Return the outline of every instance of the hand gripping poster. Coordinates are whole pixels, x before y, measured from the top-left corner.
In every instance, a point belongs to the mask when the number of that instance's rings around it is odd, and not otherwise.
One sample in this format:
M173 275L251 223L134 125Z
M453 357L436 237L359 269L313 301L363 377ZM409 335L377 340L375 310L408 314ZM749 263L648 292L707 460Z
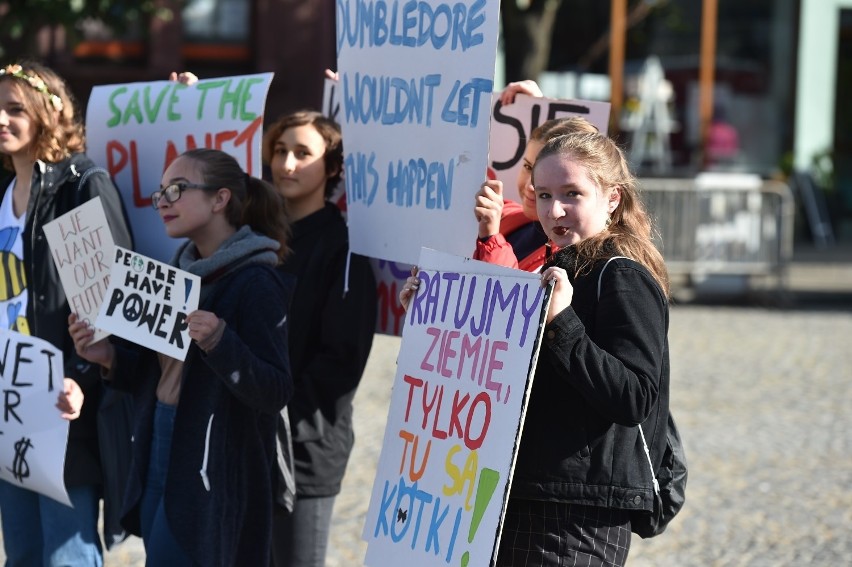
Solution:
M365 563L369 566L488 566L495 560L500 530L540 340L545 293L538 275L424 249L418 262L421 284L406 314L397 369L382 448L362 537L369 543Z

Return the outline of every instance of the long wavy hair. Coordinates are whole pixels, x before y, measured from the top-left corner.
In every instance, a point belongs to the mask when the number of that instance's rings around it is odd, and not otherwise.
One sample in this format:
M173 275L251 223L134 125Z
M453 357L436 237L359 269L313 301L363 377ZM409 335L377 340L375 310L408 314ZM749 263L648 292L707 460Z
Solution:
M18 63L27 75L36 75L43 80L49 93L58 96L62 104L62 111L57 111L46 94L31 86L25 79L9 74L0 75L0 82L10 81L17 85L25 111L35 125L35 136L30 148L30 157L35 160L40 160L51 163L59 162L74 153L85 151L85 139L84 128L75 110L76 103L63 79L48 67L34 62L24 61ZM8 170L13 170L11 156L4 154L2 158L3 164Z
M668 272L662 255L653 242L654 227L638 193L636 179L630 171L624 154L612 139L599 133L578 132L552 138L544 146L537 157L536 164L552 154L566 157L580 164L585 168L590 180L594 182L605 198L617 187L620 192L620 202L611 215L608 227L601 232L574 245L578 259L574 276L588 271L599 260L618 255L629 257L642 264L649 270L668 298L670 291ZM532 181L535 186L535 167Z

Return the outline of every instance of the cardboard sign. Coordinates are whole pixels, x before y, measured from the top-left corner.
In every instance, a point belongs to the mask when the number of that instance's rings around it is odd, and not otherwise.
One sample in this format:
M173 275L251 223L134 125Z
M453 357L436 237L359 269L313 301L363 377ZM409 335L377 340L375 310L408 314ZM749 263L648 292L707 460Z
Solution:
M608 102L543 98L517 95L512 105L504 106L499 102L499 93L494 92L492 96L492 111L489 141L490 152L488 166L478 183L484 181L486 177L503 181L505 199L517 200L516 181L527 139L533 130L547 120L571 116L581 116L592 122L603 134L607 132L610 107ZM403 311L398 301L398 294L410 272L412 264L376 258L370 258L376 280L379 302L376 332L400 336ZM323 113L336 121L341 121L340 82L326 78L324 83L323 100ZM469 205L469 218L461 224L453 224L432 228L452 236L460 242L468 236L467 223L475 224L472 199ZM334 191L331 201L347 214L347 198L343 184ZM471 256L475 248L475 235L467 243L460 255ZM370 228L373 233L383 230L388 225L380 223ZM389 234L385 238L394 239L397 235Z
M550 99L518 94L511 105L504 106L499 102L499 93L494 93L489 144L489 178L504 181L504 198L518 201L518 196L515 188L518 173L523 164L522 158L530 135L535 128L551 119L575 116L583 117L598 128L601 133L607 134L611 103L598 101Z
M98 327L135 343L179 360L184 360L190 344L186 316L197 309L200 296L200 277L116 245L110 287L101 306L96 323Z
M175 158L186 150L201 147L220 149L235 157L246 172L257 177L261 177L261 147L263 116L266 97L273 73L250 75L203 80L191 86L169 81L159 81L97 86L91 92L86 115L87 153L98 165L106 168L113 177L122 195L133 231L137 250L144 255L168 262L181 241L166 236L160 217L151 206L150 195L160 187L162 173Z
M499 3L484 0L403 2L387 1L385 10L358 0L338 0L337 5L338 90L341 103L340 121L346 146L345 169L351 249L359 254L398 262L415 263L422 245L460 255L469 254L478 228L472 214L473 196L484 179L487 163L489 117L498 34Z
M0 479L19 487L38 492L66 505L72 506L64 484L64 467L69 426L69 422L60 417L60 412L55 406L63 385L64 365L62 352L47 341L0 328L0 376L3 382L4 409L0 423ZM14 519L14 511L10 510L10 519Z
M421 285L407 312L384 440L363 533L368 545L366 565L373 566L491 565L495 557L518 443L541 334L544 295L539 276L425 249L419 260Z
M93 325L109 285L114 248L113 237L100 198L96 197L43 226L49 244L51 253L71 310L81 320ZM109 334L96 328L93 342L105 338Z

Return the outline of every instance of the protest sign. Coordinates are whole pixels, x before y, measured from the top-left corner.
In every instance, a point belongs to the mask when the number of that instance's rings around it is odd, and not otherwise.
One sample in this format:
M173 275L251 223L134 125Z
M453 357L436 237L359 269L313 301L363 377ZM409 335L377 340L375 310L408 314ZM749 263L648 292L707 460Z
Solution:
M607 134L611 103L599 101L555 99L528 96L524 94L518 94L512 104L504 106L499 99L499 94L495 92L492 102L493 106L489 142L489 178L501 180L508 191L504 191L504 198L515 200L519 198L515 190L518 173L523 164L522 158L530 135L535 128L551 119L575 116L583 117L598 128L601 133Z
M72 506L64 484L64 467L69 425L55 406L63 387L64 365L62 352L47 341L0 328L0 379L2 379L4 407L0 424L0 479L16 486L37 492L69 506ZM14 510L10 510L9 520L14 521Z
M519 94L511 105L504 106L500 103L499 92L492 94L492 110L489 140L489 158L487 171L483 172L479 184L487 178L502 180L505 186L504 195L506 199L517 200L516 182L527 140L534 129L547 120L572 116L583 116L603 133L607 132L610 109L610 102L543 98ZM402 310L398 300L398 294L410 272L412 264L371 257L379 300L376 332L398 336L401 330ZM323 102L323 114L337 121L341 121L341 90L339 81L326 78L324 83ZM466 245L461 254L469 257L475 249L474 237L468 238L466 223L435 227L431 230L444 232ZM347 197L342 182L329 199L347 214ZM390 225L384 223L371 227L371 231L376 232ZM470 202L467 221L473 219L473 201ZM394 239L397 235L389 234L387 238Z
M113 177L122 194L134 234L137 251L145 255L163 261L168 261L181 242L167 237L158 213L151 208L150 195L160 187L162 173L177 156L189 149L204 147L219 149L235 157L246 172L257 177L261 177L261 144L264 104L273 73L260 74L202 80L192 86L170 81L159 81L97 86L91 92L86 114L87 154L99 165L106 168Z
M186 316L197 309L200 295L200 277L136 253L119 246L115 246L111 282L96 321L96 326L130 341L179 360L184 360L190 344Z
M421 245L461 255L469 253L478 228L471 212L473 197L483 180L487 165L489 115L497 45L499 3L484 0L411 2L394 0L375 5L358 0L337 0L338 87L341 104L340 119L345 142L345 172L351 248L356 253L398 262L415 263Z
M81 320L93 325L109 285L114 247L112 234L100 198L96 197L59 217L44 226L44 230L64 291L72 312ZM109 334L96 328L93 341L98 341Z
M440 564L489 566L495 557L510 481L541 334L544 295L539 276L425 249L418 262L421 284L410 305L406 318L383 444L362 537L368 542L366 564L372 567L404 565L414 567Z

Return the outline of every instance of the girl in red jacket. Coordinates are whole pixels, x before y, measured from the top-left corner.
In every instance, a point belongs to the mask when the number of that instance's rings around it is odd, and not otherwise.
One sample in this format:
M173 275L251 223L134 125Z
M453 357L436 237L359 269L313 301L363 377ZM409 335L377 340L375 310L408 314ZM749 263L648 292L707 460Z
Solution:
M548 256L555 250L539 224L536 211L535 196L530 180L532 168L539 152L547 141L554 137L575 132L597 132L597 128L583 118L569 117L549 120L533 130L527 143L523 157L523 165L517 176L518 202L503 199L503 183L498 180L487 180L476 194L474 213L478 223L478 237L473 258L491 263L533 272L538 271ZM543 96L533 81L523 81L518 83L511 83L501 94L502 104L511 104L516 94L521 93L533 96Z

